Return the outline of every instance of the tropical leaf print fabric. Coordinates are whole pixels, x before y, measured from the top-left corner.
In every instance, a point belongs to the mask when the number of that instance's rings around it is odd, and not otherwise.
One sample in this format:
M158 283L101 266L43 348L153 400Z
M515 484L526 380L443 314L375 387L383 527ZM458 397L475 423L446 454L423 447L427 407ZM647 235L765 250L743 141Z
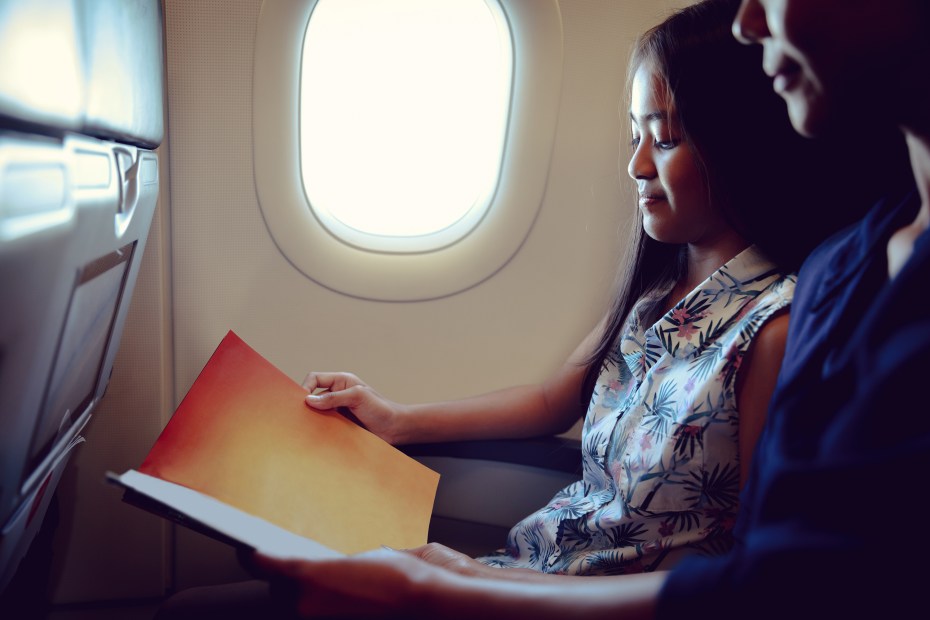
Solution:
M730 534L738 506L739 483L738 416L735 392L736 373L753 337L773 314L789 305L794 291L795 276L784 276L752 246L735 256L651 326L641 325L640 317L656 300L641 300L634 308L613 354L606 360L589 405L582 433L583 479L558 492L547 505L518 523L509 533L505 548L478 560L493 566L531 568L546 572L573 574L619 574L668 568L687 553L723 553L732 543Z

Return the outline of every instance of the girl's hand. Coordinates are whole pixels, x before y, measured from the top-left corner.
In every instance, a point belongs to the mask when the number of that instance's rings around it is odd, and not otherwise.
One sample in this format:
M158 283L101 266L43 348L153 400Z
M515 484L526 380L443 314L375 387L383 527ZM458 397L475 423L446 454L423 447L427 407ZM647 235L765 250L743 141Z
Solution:
M433 565L444 568L456 573L468 576L497 576L501 573L496 569L477 561L469 556L438 543L429 543L422 546L404 550L405 552Z
M256 553L253 564L271 581L273 592L278 592L289 600L282 602L295 608L301 618L324 618L347 617L372 618L417 618L423 610L420 604L421 588L439 569L405 553L383 549L336 560L309 561L276 559Z
M386 399L352 373L310 372L301 384L309 393L305 400L306 404L313 409L322 410L339 410L343 413L347 413L366 429L392 444L401 443L405 432L402 426L404 407ZM313 394L318 389L327 390L319 394Z
M417 547L404 551L424 561L452 572L469 577L482 577L500 580L521 581L525 582L532 581L546 580L550 577L533 569L517 568L497 568L480 562L469 556L436 542Z

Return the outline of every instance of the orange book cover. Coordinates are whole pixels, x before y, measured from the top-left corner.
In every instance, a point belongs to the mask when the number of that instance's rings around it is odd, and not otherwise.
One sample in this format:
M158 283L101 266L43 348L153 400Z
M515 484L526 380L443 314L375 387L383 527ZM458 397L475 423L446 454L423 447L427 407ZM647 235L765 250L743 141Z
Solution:
M338 413L313 411L304 404L305 390L230 331L219 345L140 466L139 472L197 491L289 531L343 553L355 553L383 546L407 548L425 543L439 475Z

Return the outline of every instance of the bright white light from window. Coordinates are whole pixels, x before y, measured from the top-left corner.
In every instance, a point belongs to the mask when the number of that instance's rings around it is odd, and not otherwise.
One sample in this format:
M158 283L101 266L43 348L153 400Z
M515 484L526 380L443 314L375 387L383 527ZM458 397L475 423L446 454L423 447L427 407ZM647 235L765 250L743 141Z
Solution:
M311 15L304 43L301 80L300 127L301 168L308 201L333 233L332 220L362 235L347 241L371 248L404 251L436 248L391 245L391 239L432 235L465 225L454 237L465 235L485 211L498 181L509 105L512 58L510 34L499 6L492 0L319 0ZM388 246L379 246L378 238L389 238Z

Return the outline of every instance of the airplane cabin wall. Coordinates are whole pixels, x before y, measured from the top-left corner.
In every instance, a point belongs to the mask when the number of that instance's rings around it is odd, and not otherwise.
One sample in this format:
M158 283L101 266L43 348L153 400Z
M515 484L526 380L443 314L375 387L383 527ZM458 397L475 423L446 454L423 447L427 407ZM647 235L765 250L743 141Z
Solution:
M254 39L262 0L165 0L167 56L167 139L159 150L162 178L160 201L109 391L89 428L65 488L55 578L55 601L74 602L159 596L168 588L210 583L243 576L229 548L121 503L119 492L102 484L103 471L136 467L225 333L231 329L297 382L310 370L354 371L388 398L407 403L457 398L520 383L540 381L559 366L603 314L634 203L633 189L625 172L629 132L622 103L627 58L632 40L686 0L560 0L564 56L561 104L548 181L539 216L519 253L493 277L466 291L443 299L411 303L385 303L348 297L319 286L296 270L277 249L261 216L253 175L252 88Z

